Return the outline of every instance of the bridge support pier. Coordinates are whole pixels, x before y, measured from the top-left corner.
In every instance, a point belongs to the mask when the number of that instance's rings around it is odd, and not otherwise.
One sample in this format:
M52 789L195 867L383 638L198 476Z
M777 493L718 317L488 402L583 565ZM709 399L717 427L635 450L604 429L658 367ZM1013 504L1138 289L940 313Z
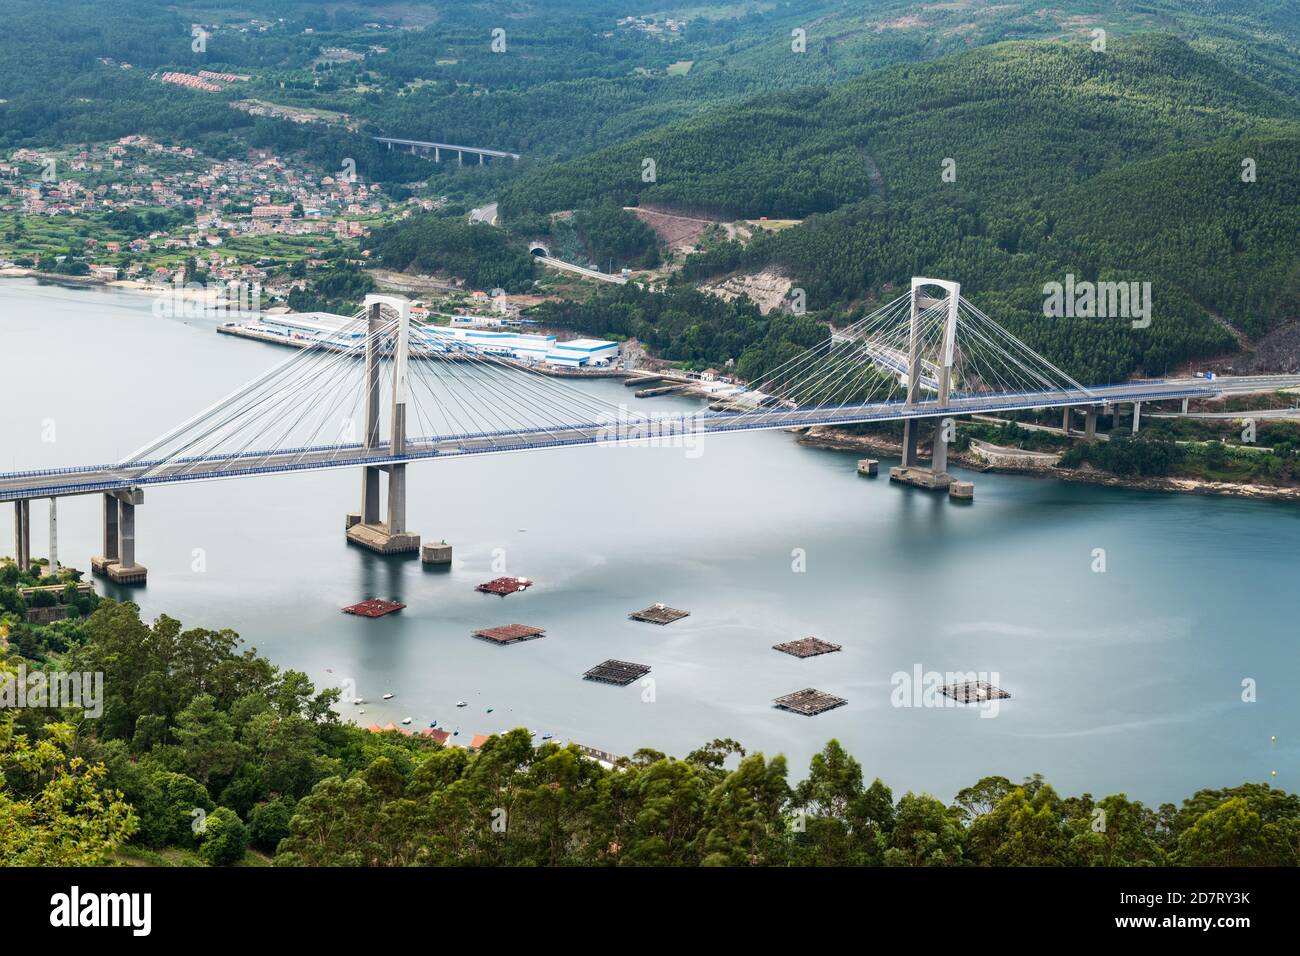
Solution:
M1065 435L1069 436L1071 432L1072 412L1071 408L1068 405L1063 408L1062 419L1062 430Z
M1085 440L1090 441L1095 440L1096 435L1097 411L1095 406L1090 406L1086 409L1085 416L1085 423L1084 436Z
M147 568L135 561L135 507L143 502L143 489L135 488L109 492L103 494L103 553L91 558L92 574L108 577L112 582L120 584L145 584L147 580Z
M15 518L15 552L14 557L16 565L19 571L28 571L30 567L30 501L26 499L14 500Z
M347 518L346 537L348 541L380 554L399 554L414 553L420 550L420 536L406 530L406 464L396 464L381 466L365 466L362 512L349 514ZM388 472L387 503L387 520L382 520L380 515L379 474L382 470Z
M1132 432L1135 436L1139 431L1141 410L1142 402L1134 402L1133 409Z
M919 419L906 419L904 425L901 467L906 468L915 467L918 463Z
M57 520L57 498L52 497L49 501L49 556L48 573L56 576L59 570Z
M941 280L913 277L911 287L909 353L906 377L907 389L905 406L910 407L919 403L922 374L922 344L921 315L926 311L943 307L945 315L941 352L938 358L938 395L935 405L940 408L948 408L951 392L960 287L957 283ZM934 425L931 463L929 469L920 465L917 449L922 422L920 418L905 419L901 465L890 469L890 480L934 490L948 490L955 480L947 472L947 444L945 438L945 415L933 415L925 418L932 418ZM934 299L920 294L920 290L928 286L942 288L947 295L945 299ZM973 485L967 491L973 494Z
M1189 411L1189 403L1190 399L1188 397L1184 397L1181 402L1181 412L1186 415Z
M922 419L910 419L905 422L902 464L890 469L889 476L891 480L931 490L947 490L954 480L947 472L947 443L944 437L944 417L934 417L931 460L929 467L922 465L917 450L918 437L922 424Z
M932 445L931 470L938 476L947 476L947 443L944 431L944 418L935 418Z
M361 512L347 515L346 540L381 554L400 554L420 552L420 536L406 531L406 463L390 463L363 467L362 498ZM381 395L379 374L384 322L381 309L385 301L399 313L394 364L391 415L391 435L387 451L392 456L403 455L405 448L406 363L409 349L409 303L387 297L367 297L368 333L366 353L365 416L364 448L368 451L382 449L379 425ZM388 473L387 502L387 521L382 520L380 512L380 471Z

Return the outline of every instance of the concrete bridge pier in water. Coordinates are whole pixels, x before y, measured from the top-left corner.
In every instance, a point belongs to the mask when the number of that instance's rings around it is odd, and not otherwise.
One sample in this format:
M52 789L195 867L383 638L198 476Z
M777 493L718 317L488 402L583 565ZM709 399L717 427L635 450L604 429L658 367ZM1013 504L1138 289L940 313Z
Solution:
M143 489L132 488L110 491L103 494L103 549L100 555L91 558L91 572L119 584L145 584L147 579L147 569L135 561L135 507L143 502Z

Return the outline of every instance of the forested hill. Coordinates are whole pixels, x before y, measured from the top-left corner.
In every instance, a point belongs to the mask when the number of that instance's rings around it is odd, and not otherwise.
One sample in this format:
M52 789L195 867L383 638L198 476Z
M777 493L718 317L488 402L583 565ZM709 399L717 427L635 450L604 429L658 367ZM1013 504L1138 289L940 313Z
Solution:
M731 242L689 259L681 277L691 282L775 265L806 291L808 307L833 320L858 304L879 301L916 273L954 277L987 311L1082 380L1100 383L1139 373L1162 375L1188 361L1237 349L1231 326L1253 337L1294 318L1300 278L1295 265L1295 236L1300 225L1300 176L1291 157L1300 155L1300 111L1296 103L1172 37L1152 34L1113 43L1107 53L1094 53L1086 44L1006 43L922 65L900 66L831 88L768 97L684 123L518 181L502 198L505 216L613 199L629 205L655 203L727 216L807 217L800 226L757 238L747 248ZM1043 285L1077 279L1151 282L1153 323L1143 330L1112 318L1046 320L1042 315ZM645 157L655 159L657 183L640 181ZM1244 183L1242 161L1254 160L1255 181ZM745 367L765 366L763 355L749 355ZM947 158L956 177L943 178Z
M829 210L872 195L871 166L878 166L891 199L918 199L934 195L944 158L955 159L956 179L947 190L982 204L1051 193L1118 165L1220 138L1277 128L1300 118L1298 104L1168 35L1150 34L1112 43L1107 53L1094 53L1085 42L1004 43L929 63L894 67L836 86L764 97L657 130L579 159L532 173L503 191L501 208L505 215L585 206L612 199L625 205L657 203L733 216L800 217ZM643 163L654 160L654 182L643 181Z
M538 165L573 157L756 94L831 85L894 64L926 61L1004 40L1060 39L1085 47L1098 28L1113 42L1133 33L1165 30L1278 91L1300 96L1300 26L1292 0L972 0L960 3L918 4L913 0L753 0L650 14L629 0L499 0L321 3L311 0L245 0L238 4L192 0L114 0L108 15L103 0L62 0L53 18L44 0L6 0L0 39L0 146L42 147L141 133L178 140L224 156L250 143L307 151L332 170L340 155L358 158L371 179L462 178L449 167L408 166L367 149L366 138L316 124L307 133L288 122L257 121L228 109L228 100L247 97L294 109L319 109L357 123L360 132L490 145L519 152ZM251 76L249 82L213 95L151 81L159 71L227 70ZM490 192L495 180L512 170L477 169L465 187ZM497 27L506 31L507 49L497 53L487 41ZM193 25L212 30L202 51L194 49ZM322 56L325 49L350 49L364 60ZM39 69L32 69L31 49L41 50Z
M1294 254L1300 221L1300 172L1292 159L1300 153L1300 130L1285 135L1249 137L1181 151L1105 173L1058 194L994 208L977 208L966 199L946 198L941 190L931 203L914 205L872 198L805 221L801 226L759 238L745 248L733 243L688 260L683 276L693 279L778 265L806 290L808 305L833 317L853 300L889 297L914 274L940 275L962 281L963 290L995 318L1086 382L1105 383L1138 371L1160 376L1186 360L1234 350L1235 341L1220 319L1253 336L1296 317L1300 293L1300 267ZM1042 285L1062 281L1068 272L1080 279L1152 282L1153 324L1144 330L1113 318L1044 318ZM1241 181L1243 156L1256 161L1256 182Z

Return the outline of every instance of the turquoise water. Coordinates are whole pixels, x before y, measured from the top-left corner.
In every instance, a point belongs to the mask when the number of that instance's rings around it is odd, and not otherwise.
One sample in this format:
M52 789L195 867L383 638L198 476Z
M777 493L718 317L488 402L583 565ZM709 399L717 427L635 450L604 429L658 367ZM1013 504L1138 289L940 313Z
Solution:
M1261 780L1300 790L1300 720L1295 703L1300 508L1288 504L1110 489L1024 477L975 474L976 502L970 506L855 475L855 454L801 447L785 432L705 437L697 454L669 448L583 448L415 464L409 470L409 525L428 539L445 538L456 546L456 565L446 573L424 570L418 561L380 558L344 544L344 514L358 507L360 475L345 471L151 488L137 514L137 558L149 568L149 586L128 592L149 618L165 612L195 626L232 627L278 665L305 671L320 685L348 683L370 703L343 711L363 723L411 720L460 729L460 739L519 726L623 754L645 746L680 755L715 737L733 736L752 750L786 753L796 778L829 737L837 738L897 792L927 790L945 799L986 774L1043 774L1063 792L1125 793L1152 802L1181 799L1198 788ZM0 406L0 471L115 460L285 357L276 347L214 334L214 321L155 318L145 295L0 282L0 368L7 398ZM988 719L975 707L893 707L891 677L921 670L986 672L1013 695ZM87 496L60 502L60 556L81 568L98 549L100 501ZM771 699L810 685L845 698L848 705L810 719L772 709ZM582 681L580 674L608 657L648 664L654 684L619 688ZM500 648L471 638L472 630L515 621L547 628L543 639ZM802 661L773 651L773 644L810 634L844 646L842 652ZM338 608L373 595L407 602L402 613L373 621L342 615ZM630 622L628 612L661 600L692 615L666 627ZM473 586L501 573L530 577L534 588L506 598L478 594ZM617 380L584 385L614 401L635 402ZM45 506L33 503L34 550L45 553ZM12 548L11 509L0 512L0 553ZM1245 679L1257 682L1257 702L1241 701ZM664 398L654 409L691 408L689 400ZM1105 549L1106 573L1092 571L1097 548Z

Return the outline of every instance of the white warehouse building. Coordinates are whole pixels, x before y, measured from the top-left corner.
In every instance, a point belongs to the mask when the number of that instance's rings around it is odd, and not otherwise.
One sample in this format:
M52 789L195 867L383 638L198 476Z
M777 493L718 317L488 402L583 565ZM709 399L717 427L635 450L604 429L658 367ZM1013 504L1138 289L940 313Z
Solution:
M559 343L554 335L491 331L460 327L427 326L413 334L413 340L434 350L450 350L459 342L489 354L507 356L522 361L574 368L606 366L617 359L619 346L616 342L584 338Z
M543 363L566 368L604 367L618 360L619 348L616 342L587 338L582 338L561 342L554 335L504 331L493 331L459 325L450 326L416 325L411 326L412 354L447 352L468 348L490 355L502 356L529 363ZM365 325L345 316L316 312L307 313L263 315L259 321L238 327L255 333L254 337L301 345L317 342L343 349L358 343L366 336Z
M578 367L595 367L609 365L617 360L619 352L618 344L611 341L586 338L582 338L563 342L557 342L544 359L551 364Z

